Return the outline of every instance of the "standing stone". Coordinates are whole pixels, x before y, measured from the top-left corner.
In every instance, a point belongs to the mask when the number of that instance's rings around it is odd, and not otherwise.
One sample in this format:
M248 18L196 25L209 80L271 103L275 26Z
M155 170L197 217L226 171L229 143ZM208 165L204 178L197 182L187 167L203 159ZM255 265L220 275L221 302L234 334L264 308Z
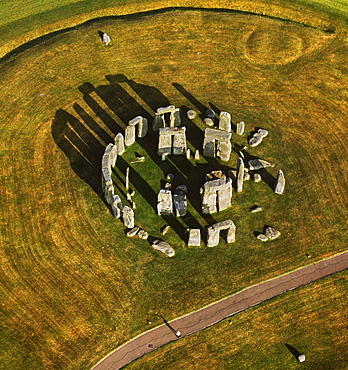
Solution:
M279 170L275 184L275 193L278 194L282 194L284 190L285 186L285 179L284 174L282 170Z
M215 112L213 110L209 109L207 109L205 113L206 113L206 117L211 119L214 120L215 116Z
M232 180L229 178L220 178L222 179L211 180L206 182L201 189L202 199L202 212L206 214L217 212L217 210L221 211L230 207L231 206L232 190Z
M218 157L224 161L228 161L230 157L232 147L230 141L231 137L231 133L225 131L214 129L206 128L205 133L203 145L203 155L209 157Z
M115 142L116 150L117 155L122 155L124 152L125 151L124 138L122 134L123 133L118 133L115 138Z
M187 149L186 138L186 127L165 127L159 129L158 153L159 156L164 154L168 155L170 154L179 155L185 155Z
M186 151L186 157L189 161L191 158L191 151L192 150L188 149Z
M302 363L303 362L305 362L306 358L304 354L300 354L298 357L298 361Z
M186 197L185 193L177 189L173 195L173 197L174 205L176 217L183 217L186 215L187 211L187 204Z
M200 229L190 229L189 231L188 246L200 246L201 238L201 233Z
M123 222L126 227L130 229L134 228L134 212L130 207L126 206L124 206L122 212Z
M214 126L214 120L210 118L204 118L204 123L208 126Z
M191 120L195 118L196 116L196 112L193 110L189 110L187 113L187 117Z
M135 126L127 126L125 130L125 137L124 142L126 146L128 146L132 145L135 141Z
M244 135L245 129L245 123L242 121L241 121L237 123L236 128L236 134L241 136Z
M116 218L120 218L122 213L122 203L121 199L118 195L114 195L113 197L113 201L111 205L111 209L114 217Z
M232 223L229 227L227 233L227 243L231 243L235 242L236 228L235 224L232 221Z
M230 132L231 130L231 117L230 113L226 112L220 112L219 121L219 129L225 131Z
M137 135L140 139L141 138L145 137L148 131L148 122L147 118L143 117L141 117L141 119L138 124L138 128Z
M243 159L239 157L238 159L237 166L237 183L236 190L237 192L241 192L243 190L244 172L244 163Z
M129 173L130 169L128 166L126 169L125 184L125 189L128 190L129 188Z
M172 194L170 190L161 189L158 195L157 211L158 215L171 215L173 211L173 209Z
M199 150L196 150L195 153L194 158L195 160L199 160L200 158L200 154Z
M177 127L181 126L181 125L180 109L175 107L175 110L171 112L170 117L170 127Z
M153 126L152 127L153 131L157 131L161 128L165 127L164 115L157 113L156 112L154 118L153 122Z
M253 181L257 183L261 181L262 179L261 175L257 173L254 173L253 176Z
M109 35L105 33L103 33L102 38L103 44L104 42L106 46L107 45L111 42L111 39Z
M207 242L207 246L209 247L213 247L219 244L219 238L220 230L217 230L212 227L208 227L207 232L208 230Z

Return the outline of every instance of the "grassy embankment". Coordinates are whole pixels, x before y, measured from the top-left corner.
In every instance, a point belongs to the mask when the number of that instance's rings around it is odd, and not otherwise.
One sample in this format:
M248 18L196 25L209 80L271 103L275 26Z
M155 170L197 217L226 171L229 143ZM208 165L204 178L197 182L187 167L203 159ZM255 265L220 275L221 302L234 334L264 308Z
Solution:
M346 344L348 329L346 324L348 313L346 302L347 271L338 274L286 293L236 315L202 331L165 346L137 360L124 368L128 370L133 369L191 369L250 369L254 370L273 369L281 369L294 370L299 368L323 370L342 370L347 369L347 362L348 350ZM299 364L296 358L296 353L306 354L306 362Z
M169 319L185 313L251 284L307 263L305 251L315 260L343 250L347 202L343 194L347 186L342 167L348 150L345 143L346 83L344 60L347 54L346 42L341 35L328 35L319 31L254 16L192 12L174 12L147 18L100 22L55 38L24 53L2 69L1 82L2 129L1 134L2 215L1 286L3 290L2 315L2 363L17 368L82 368L90 366L113 348L148 328L145 318L149 317L156 324L155 312L160 313ZM263 145L249 152L275 163L277 167L264 174L270 181L278 168L283 168L288 179L286 191L282 197L276 197L268 185L247 183L244 192L235 196L233 210L213 217L218 221L230 217L237 223L238 239L234 246L221 245L214 249L185 247L183 230L193 222L200 222L204 227L213 220L203 220L197 211L197 193L189 193L191 220L168 220L174 228L167 238L177 249L177 257L171 260L163 258L144 242L124 238L122 225L113 220L100 197L98 165L104 147L130 118L138 114L151 116L155 108L166 103L202 111L211 103L219 109L232 112L234 122L243 119L249 132L260 125L271 132ZM147 156L146 162L132 165L132 185L136 190L137 220L154 235L159 236L158 228L164 223L153 213L153 200L163 176L154 153L156 143L149 136L132 147L118 163L119 170L134 158L134 150ZM201 166L177 159L165 163L183 182L187 165L199 184L205 171ZM271 223L282 231L282 238L271 244L257 244L252 231L260 231L265 223ZM203 126L197 118L197 128L186 120L190 148L199 148ZM96 34L101 28L114 38L113 46L105 48ZM248 213L248 207L257 201L264 207L264 212L253 216ZM285 52L278 45L284 42L292 49ZM236 139L237 145L246 143L246 137ZM235 167L236 155L233 155L230 166ZM122 192L122 180L115 178Z

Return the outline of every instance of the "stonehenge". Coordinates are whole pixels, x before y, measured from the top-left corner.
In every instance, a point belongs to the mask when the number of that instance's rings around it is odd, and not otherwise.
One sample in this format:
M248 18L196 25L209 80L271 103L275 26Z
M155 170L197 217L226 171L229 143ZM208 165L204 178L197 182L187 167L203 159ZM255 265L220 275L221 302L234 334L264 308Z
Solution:
M186 127L166 127L162 128L159 128L158 154L160 156L173 154L174 155L185 155L187 150L186 137Z
M232 135L228 132L216 129L205 128L205 133L203 145L203 155L209 157L213 157L213 158L217 157L224 161L228 161L230 159L231 149L232 149L230 140Z
M207 246L209 247L213 247L217 245L218 245L219 241L220 231L223 230L227 230L227 243L231 243L235 242L235 239L236 227L232 220L227 220L225 221L219 222L215 224L207 229L208 233Z
M231 206L232 190L232 180L229 178L220 178L222 179L211 180L206 182L201 189L202 199L202 213L209 214L224 210Z

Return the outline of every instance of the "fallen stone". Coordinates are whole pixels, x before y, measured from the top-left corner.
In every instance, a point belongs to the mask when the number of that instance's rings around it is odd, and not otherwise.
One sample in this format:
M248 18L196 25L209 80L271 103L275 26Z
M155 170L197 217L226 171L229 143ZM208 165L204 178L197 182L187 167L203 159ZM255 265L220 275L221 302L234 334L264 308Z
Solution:
M168 225L166 225L162 227L160 231L162 235L163 235L167 234L170 229L170 226Z
M275 193L278 194L283 194L285 186L285 179L284 174L282 170L279 170L275 184Z
M268 240L268 237L267 236L263 234L259 234L257 237L257 239L264 242Z
M252 147L254 147L258 145L262 142L262 139L268 135L268 131L263 129L259 129L256 133L254 133L252 138L249 141L249 145Z
M264 160L260 159L253 159L248 161L249 170L257 170L268 167L274 167L275 165L268 162Z
M241 121L237 123L236 128L236 134L241 136L244 135L245 129L245 123L242 121Z
M130 162L130 163L134 163L143 162L145 161L145 156L139 156L141 157L137 157L137 159Z
M154 249L159 251L163 253L169 257L173 257L175 254L175 250L166 242L157 239L153 241L151 245Z
M261 207L257 205L253 205L250 209L251 214L252 213L256 213L262 211L262 208Z
M247 181L250 180L250 174L248 172L244 172L244 174L243 181Z
M265 234L268 239L273 240L279 237L281 233L279 231L272 227L267 227L265 231Z
M200 229L190 229L189 231L188 246L200 246L201 240L201 233Z
M196 117L196 112L193 110L189 110L187 113L187 117L192 120L193 119Z
M140 229L137 235L140 239L146 240L149 236L148 232L144 231L146 230Z
M138 227L133 227L131 230L127 231L126 235L129 237L131 237L135 236L138 232L140 228Z

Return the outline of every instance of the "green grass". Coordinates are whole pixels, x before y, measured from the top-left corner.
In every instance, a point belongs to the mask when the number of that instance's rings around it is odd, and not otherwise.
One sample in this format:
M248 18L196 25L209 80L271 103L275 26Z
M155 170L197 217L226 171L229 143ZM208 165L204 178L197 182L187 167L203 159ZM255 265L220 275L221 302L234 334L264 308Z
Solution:
M240 313L209 328L169 344L146 355L125 367L127 370L143 369L221 369L290 369L343 370L348 368L347 361L348 352L346 342L348 331L346 324L348 312L346 307L347 271L338 274L286 293ZM288 344L306 356L306 361L300 364L286 346Z
M24 52L2 67L0 76L1 134L1 252L2 317L4 348L13 348L12 352L5 351L4 369L11 354L11 369L77 369L90 367L111 350L149 327L145 319L158 312L170 320L257 282L344 250L347 207L345 192L347 182L342 165L346 159L346 69L347 43L343 28L332 34L262 17L241 14L175 11L148 17L100 21L48 40ZM131 118L139 114L151 117L156 108L170 103L203 112L210 103L232 113L234 123L244 119L248 133L260 125L271 132L263 144L249 152L275 163L269 174L275 176L279 167L284 170L287 181L285 195L277 197L266 183L246 183L243 193L234 196L232 210L212 216L218 221L230 218L237 224L237 242L230 246L221 242L217 248L188 248L184 242L184 230L194 219L170 219L173 228L165 238L177 249L176 258L169 259L152 250L145 241L125 238L122 223L113 219L100 194L100 161L104 148ZM121 192L124 166L134 158L134 150L146 156L146 162L132 165L131 182L136 191L136 220L155 236L160 236L159 229L167 220L158 219L149 200L158 192L163 174L159 168L154 134L150 134L119 159L116 180ZM253 60L246 46L252 31L270 29L302 40L301 54L295 43L292 55L301 57L287 64L280 57L275 64L265 65L269 41L258 44L258 61ZM261 231L264 224L272 224L283 233L275 243L261 244L254 238L253 231ZM171 158L162 170L176 173L176 181L188 182L180 173L187 173L186 159ZM197 128L187 120L189 147L198 149L203 122L196 118ZM189 189L190 214L205 227L214 220L203 220L197 209L198 194ZM191 189L203 182L206 169L190 162ZM109 33L113 40L112 46L106 48L99 39L98 30ZM256 202L262 204L264 212L252 216L247 209ZM234 153L228 166L235 167L237 157ZM235 139L237 144L246 144L246 137ZM313 255L310 261L304 253Z

